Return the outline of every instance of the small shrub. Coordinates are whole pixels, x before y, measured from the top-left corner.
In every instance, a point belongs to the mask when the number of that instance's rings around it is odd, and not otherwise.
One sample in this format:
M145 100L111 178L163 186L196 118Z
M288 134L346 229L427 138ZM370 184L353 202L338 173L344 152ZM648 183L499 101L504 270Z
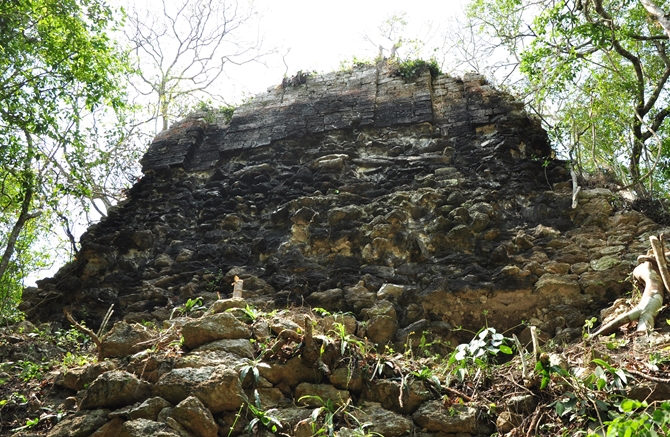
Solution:
M429 71L432 77L436 77L442 74L439 65L435 59L432 59L428 61L421 59L417 59L413 60L408 60L396 63L392 67L392 75L401 77L406 80L414 79L427 71Z

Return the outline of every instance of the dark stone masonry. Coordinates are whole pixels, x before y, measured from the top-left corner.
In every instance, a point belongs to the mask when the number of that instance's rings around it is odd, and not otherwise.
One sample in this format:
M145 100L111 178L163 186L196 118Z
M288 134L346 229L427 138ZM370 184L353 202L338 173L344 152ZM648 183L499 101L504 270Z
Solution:
M208 303L231 295L234 275L244 280L244 299L260 308L304 305L354 313L359 320L369 320L367 335L377 341L403 342L411 332L429 332L449 339L456 325L478 330L486 321L501 330L529 320L550 336L574 337L589 316L630 288L626 278L637 255L645 251L648 233L659 227L639 213L619 211L618 198L606 189L582 190L578 207L571 210L571 187L566 163L553 159L547 135L512 96L495 90L481 76L469 74L462 79L426 73L408 82L380 66L307 78L306 84L273 88L237 109L228 125L218 113L196 113L158 135L142 160L144 176L129 192L127 199L81 237L81 250L75 260L25 293L22 309L34 320L61 320L64 305L95 328L113 303L115 320L139 321L168 319L174 307L198 296Z

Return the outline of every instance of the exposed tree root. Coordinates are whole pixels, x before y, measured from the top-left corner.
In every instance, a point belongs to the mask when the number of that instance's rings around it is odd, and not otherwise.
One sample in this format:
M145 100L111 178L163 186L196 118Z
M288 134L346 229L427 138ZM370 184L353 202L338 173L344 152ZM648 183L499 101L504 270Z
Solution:
M653 256L645 255L638 257L639 265L633 270L633 277L646 285L639 303L629 311L617 317L613 320L601 326L592 336L612 334L619 326L638 320L637 332L648 332L654 329L655 318L662 306L664 293L670 282L665 255L661 241L653 235L650 239Z

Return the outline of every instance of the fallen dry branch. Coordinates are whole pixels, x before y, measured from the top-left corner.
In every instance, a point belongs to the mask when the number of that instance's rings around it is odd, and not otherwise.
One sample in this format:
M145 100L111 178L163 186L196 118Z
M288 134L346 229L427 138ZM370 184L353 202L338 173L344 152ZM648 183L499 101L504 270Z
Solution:
M651 375L632 369L626 369L627 372L638 377L640 377L648 380L654 382L667 384L670 383L670 378L662 378Z
M101 357L102 343L99 337L90 329L76 322L71 313L66 309L68 308L63 308L63 312L68 320L76 329L90 337L96 345L98 353L98 361L100 361L104 358Z

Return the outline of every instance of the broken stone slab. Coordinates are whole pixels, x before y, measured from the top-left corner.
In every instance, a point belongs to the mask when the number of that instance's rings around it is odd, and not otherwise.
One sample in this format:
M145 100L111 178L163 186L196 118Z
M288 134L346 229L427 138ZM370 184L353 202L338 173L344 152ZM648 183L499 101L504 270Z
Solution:
M415 422L420 426L430 432L461 433L467 433L473 435L478 434L477 427L477 409L464 405L453 405L449 408L445 408L443 400L434 400L422 404L412 416Z
M341 390L348 390L351 392L360 393L363 387L363 374L359 368L354 369L353 371L347 367L338 367L332 371L329 380L332 385Z
M294 397L299 406L300 405L315 407L323 407L329 401L338 406L346 403L350 397L349 391L345 390L340 390L329 384L321 384L301 383L296 387Z
M49 432L48 437L83 437L91 435L95 431L109 421L108 416L111 410L105 409L99 409L90 411L79 411L74 415L65 418L60 422Z
M137 378L136 376L128 372L124 371L113 370L102 374L92 382L84 394L80 404L80 409L87 410L103 408L119 408L139 401L143 401L151 395L152 388L150 384Z
M218 314L205 315L204 317L185 323L181 332L184 339L184 345L190 349L193 349L204 344L214 341L224 339L238 339L242 338L246 339L251 338L251 331L249 327L241 322L230 313L216 313Z
M232 298L230 299L221 299L216 301L210 306L209 311L211 313L222 313L232 308L246 308L247 302L242 298Z
M155 334L151 332L145 327L139 324L131 324L121 321L114 324L113 328L101 338L101 345L100 354L101 358L120 357L128 356L140 351L151 347L150 341L155 338Z
M373 424L365 431L376 433L385 437L398 437L409 434L414 427L413 421L406 417L383 408L380 403L368 402L358 409L354 410L351 414L361 423L369 423Z
M386 300L382 300L376 302L373 307L369 308L363 309L361 313L367 319L371 319L377 316L387 316L397 320L397 314L395 309L392 303Z
M392 284L386 283L381 286L377 292L377 299L382 300L388 300L394 302L400 299L406 287L402 285Z
M555 298L560 297L573 297L578 295L582 292L576 275L558 275L549 273L545 273L536 283L534 286L534 292L546 296L550 296Z
M367 336L370 341L376 344L381 345L391 342L395 339L398 328L398 321L392 317L384 315L380 315L374 317L368 321L367 330Z
M538 400L537 397L531 394L520 394L522 395L511 396L506 402L509 409L515 413L527 415L535 411L538 404Z
M219 350L215 351L211 351L203 350L204 351L191 352L184 356L177 358L174 363L174 368L186 368L190 367L194 368L207 367L222 365L236 369L241 367L248 363L249 359L243 358L238 355Z
M156 420L160 411L165 408L172 407L172 404L160 397L152 397L140 403L136 403L130 406L114 411L109 414L109 418L112 419L117 417L122 418Z
M344 294L342 289L336 288L327 290L315 292L306 297L306 301L314 308L328 308L332 311L343 310L343 298Z
M197 437L216 437L218 432L218 426L213 418L212 414L198 398L193 396L189 396L172 409L170 417L177 421L181 425Z
M283 364L274 363L269 367L259 367L260 375L275 385L285 382L289 387L294 388L299 384L303 382L316 383L320 380L322 376L320 371L311 367L306 365L300 357L295 357Z
M124 422L121 419L117 418L109 422L94 433L90 437L185 437L185 435L177 432L170 428L167 424L145 419L137 419Z
M364 387L361 397L364 400L379 403L384 408L400 414L408 415L413 413L418 409L420 405L431 397L430 393L422 381L413 381L403 387L401 392L400 384L396 381L384 379L372 381ZM402 406L400 400L400 399L402 399Z
M254 359L254 349L252 344L249 339L223 339L211 342L210 342L196 348L191 352L212 351L222 351L239 356L243 358Z
M91 383L100 375L105 372L113 370L117 368L117 364L112 361L107 360L90 364L82 367L78 367L64 370L56 377L55 384L62 387L77 391L83 390L85 386Z
M190 396L197 396L209 410L214 414L224 411L237 410L243 403L247 402L247 398L242 389L238 373L234 370L224 365L210 367L174 369L162 376L155 385L155 393L173 404L177 404Z

